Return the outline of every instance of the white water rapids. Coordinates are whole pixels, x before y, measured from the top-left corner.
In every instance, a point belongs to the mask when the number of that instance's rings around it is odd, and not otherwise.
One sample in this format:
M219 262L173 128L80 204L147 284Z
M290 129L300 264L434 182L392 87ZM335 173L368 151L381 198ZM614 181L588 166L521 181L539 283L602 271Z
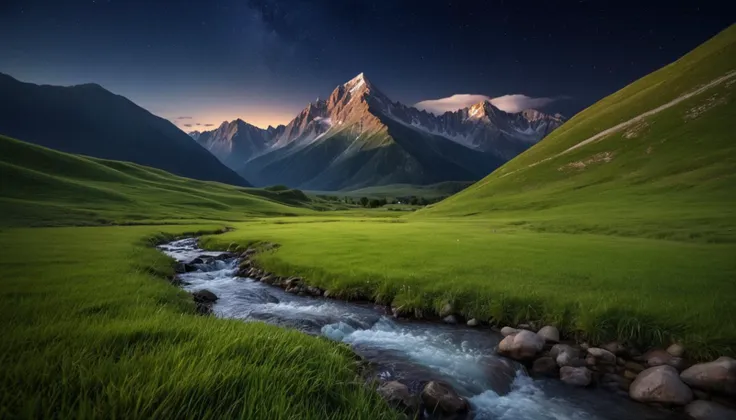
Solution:
M531 379L518 363L496 356L494 349L502 337L489 330L421 322L400 321L385 315L381 308L320 298L292 295L279 288L236 276L239 260L231 259L196 265L197 271L178 275L187 291L210 290L219 297L213 308L215 316L253 321L262 321L347 343L359 354L376 366L381 377L406 383L416 393L427 380L441 380L447 382L470 401L475 419L514 420L574 420L671 419L680 418L669 412L638 404L626 398L602 389L580 389L565 385L555 379ZM198 248L196 239L189 238L162 245L158 249L180 262L188 262L201 255L218 255L222 252L207 252Z

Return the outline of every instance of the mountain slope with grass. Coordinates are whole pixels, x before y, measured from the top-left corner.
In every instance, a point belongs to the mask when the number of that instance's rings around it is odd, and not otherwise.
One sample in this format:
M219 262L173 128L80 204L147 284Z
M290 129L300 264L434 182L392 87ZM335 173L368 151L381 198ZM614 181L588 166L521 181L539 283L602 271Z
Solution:
M165 170L178 175L208 181L215 181L242 186L250 186L245 180L221 163L211 154L170 122L154 115L124 97L114 94L95 84L88 84L66 87L23 83L7 75L0 75L0 134L70 153L76 153L101 158L132 162Z
M710 242L736 242L736 119L736 36L736 24L675 62L635 82L583 111L539 143L474 185L442 202L417 213L417 217L485 217L508 218L535 230L561 232L586 232Z
M287 189L278 191L239 187L213 182L208 182L179 177L161 170L126 162L99 159L64 153L5 137L0 135L0 199L1 225L54 225L77 224L87 225L117 223L146 223L165 220L176 221L191 219L230 220L253 216L310 214L315 209L328 209L327 204L309 198L300 191Z

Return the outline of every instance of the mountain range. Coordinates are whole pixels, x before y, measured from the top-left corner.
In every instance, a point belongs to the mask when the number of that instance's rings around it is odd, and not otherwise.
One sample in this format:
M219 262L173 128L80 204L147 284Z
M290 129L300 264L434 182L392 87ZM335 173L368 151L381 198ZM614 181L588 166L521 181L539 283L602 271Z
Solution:
M446 181L473 181L481 178L539 141L565 121L561 115L550 115L531 109L516 113L508 113L500 110L487 101L453 112L436 115L392 101L361 73L346 83L336 87L328 98L311 103L288 124L262 129L240 120L224 122L216 130L190 133L193 138L229 167L258 186L280 184L307 189L329 191L399 183L423 185Z
M96 84L87 84L65 87L24 83L0 72L0 134L62 151L100 158L126 161L157 168L182 176L209 181L217 181L235 185L248 186L247 181L227 167L169 121L154 115L122 96L117 95Z

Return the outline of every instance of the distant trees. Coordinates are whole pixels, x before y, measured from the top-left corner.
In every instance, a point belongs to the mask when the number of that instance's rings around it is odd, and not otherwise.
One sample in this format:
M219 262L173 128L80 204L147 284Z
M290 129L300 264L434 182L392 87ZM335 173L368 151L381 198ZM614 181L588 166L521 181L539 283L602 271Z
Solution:
M366 197L362 197L361 196L360 201L361 206L366 207L369 203L369 199Z

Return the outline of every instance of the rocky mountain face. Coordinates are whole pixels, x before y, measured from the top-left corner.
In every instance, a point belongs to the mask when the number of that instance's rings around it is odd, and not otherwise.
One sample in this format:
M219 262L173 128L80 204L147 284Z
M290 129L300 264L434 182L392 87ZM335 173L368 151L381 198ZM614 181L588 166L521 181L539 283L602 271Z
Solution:
M244 179L219 161L170 122L154 115L122 96L114 94L95 84L87 84L67 87L43 85L21 82L8 75L0 74L0 133L17 139L70 153L76 153L101 158L127 161L157 168L185 177L245 186L249 185Z
M239 120L221 125L216 131L200 133L196 132L189 134L227 165L257 185L284 184L294 187L322 190L335 190L396 183L427 184L445 181L475 181L537 142L565 121L560 115L551 116L535 110L528 110L514 114L503 112L488 102L438 116L392 101L372 84L364 75L360 74L346 83L338 86L327 99L312 102L287 125L263 130Z
M285 126L271 127L264 130L238 119L230 122L223 122L216 130L200 132L196 131L189 135L214 155L223 163L231 168L239 168L248 160L263 153L272 147L275 139L283 133Z

